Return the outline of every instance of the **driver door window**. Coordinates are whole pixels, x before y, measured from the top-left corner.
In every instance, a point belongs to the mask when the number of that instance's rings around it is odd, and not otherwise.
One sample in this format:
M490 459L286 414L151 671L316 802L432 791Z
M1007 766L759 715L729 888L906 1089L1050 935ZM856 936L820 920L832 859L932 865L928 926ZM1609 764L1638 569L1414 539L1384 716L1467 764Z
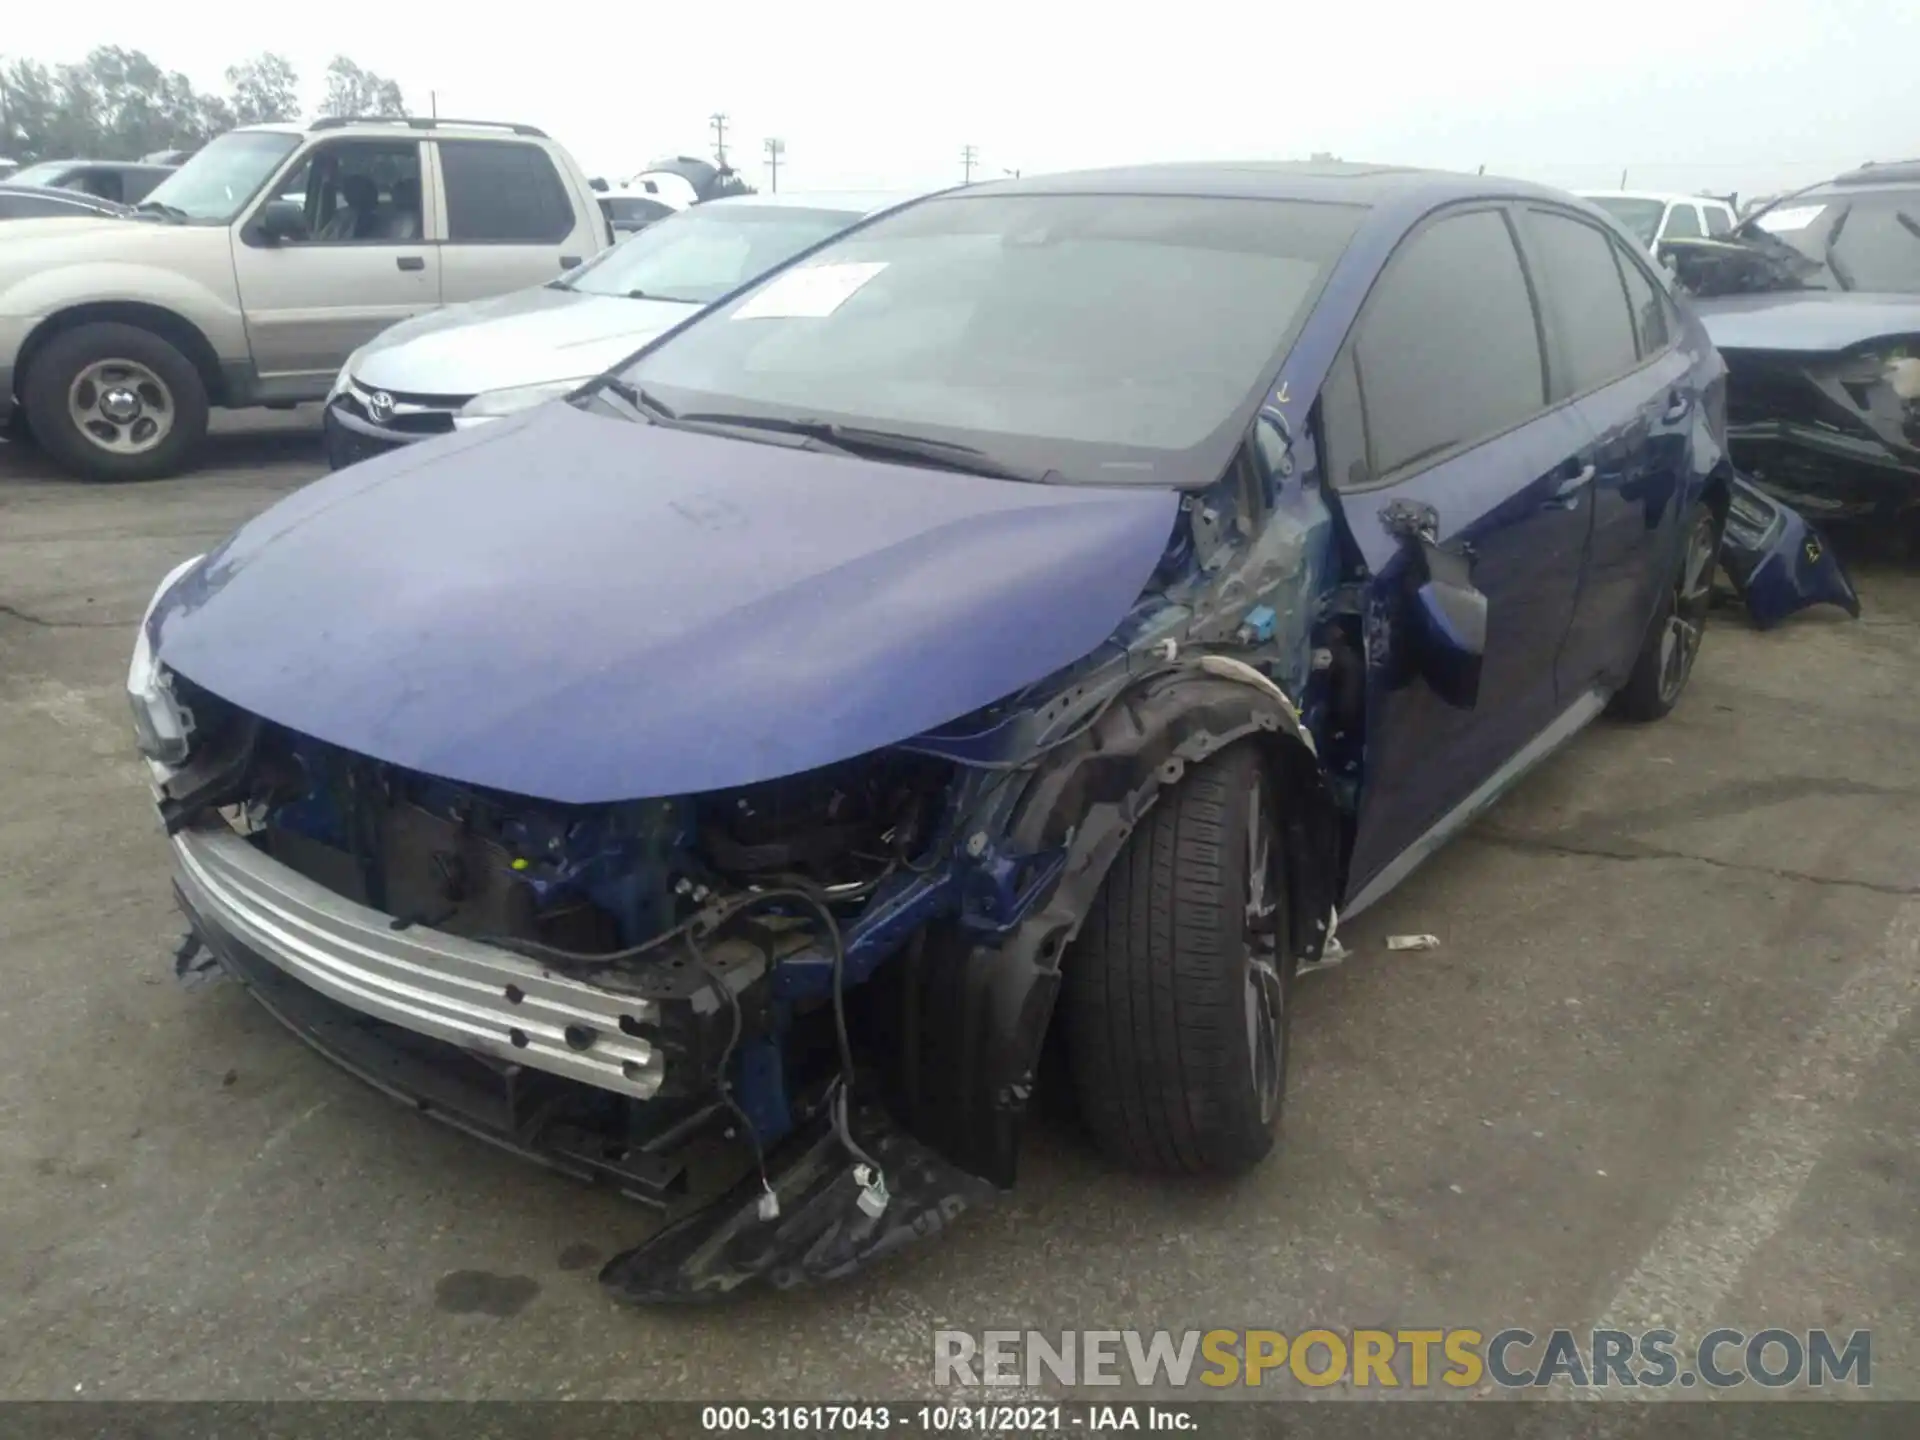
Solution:
M341 139L314 145L262 193L234 248L235 268L246 318L258 399L320 399L349 354L388 326L440 304L441 247L424 242L421 188L423 144L417 141ZM257 222L264 207L278 203L297 208L303 222L281 239L269 239Z
M418 244L425 235L419 142L344 141L315 147L281 182L274 197L299 205L306 220L306 235L287 242L298 244Z

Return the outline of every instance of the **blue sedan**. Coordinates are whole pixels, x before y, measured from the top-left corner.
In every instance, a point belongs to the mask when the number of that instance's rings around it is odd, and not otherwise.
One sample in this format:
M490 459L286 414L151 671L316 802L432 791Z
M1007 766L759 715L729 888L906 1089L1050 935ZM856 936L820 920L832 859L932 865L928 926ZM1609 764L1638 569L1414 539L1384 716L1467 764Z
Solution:
M741 289L563 401L347 468L290 497L166 579L140 629L128 684L194 943L313 1045L434 1117L675 1209L677 1223L607 1264L604 1282L632 1302L699 1298L833 1277L935 1230L1013 1181L1020 1126L1051 1036L1093 1136L1117 1163L1159 1172L1242 1172L1270 1152L1282 1116L1294 980L1329 955L1337 929L1602 712L1653 722L1681 703L1705 630L1717 552L1732 514L1763 576L1799 562L1766 552L1800 531L1740 489L1725 450L1723 362L1629 236L1568 195L1516 182L1379 168L1251 165L1114 170L966 187L883 213Z

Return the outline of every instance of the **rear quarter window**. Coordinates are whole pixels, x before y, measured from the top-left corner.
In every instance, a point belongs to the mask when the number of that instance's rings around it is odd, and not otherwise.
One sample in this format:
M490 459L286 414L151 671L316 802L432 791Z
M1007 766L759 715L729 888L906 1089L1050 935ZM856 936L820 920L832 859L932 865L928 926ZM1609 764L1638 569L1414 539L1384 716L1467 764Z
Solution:
M1615 240L1616 256L1624 280L1641 358L1646 359L1664 350L1674 337L1677 326L1671 303L1661 289L1647 276L1645 269Z

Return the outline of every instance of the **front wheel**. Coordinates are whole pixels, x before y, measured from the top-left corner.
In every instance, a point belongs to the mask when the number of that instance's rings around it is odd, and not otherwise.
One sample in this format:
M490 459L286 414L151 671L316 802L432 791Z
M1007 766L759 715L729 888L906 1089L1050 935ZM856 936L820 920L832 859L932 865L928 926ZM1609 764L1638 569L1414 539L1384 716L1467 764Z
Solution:
M1665 593L1625 686L1617 693L1610 708L1612 713L1629 720L1642 722L1661 719L1675 707L1687 684L1699 651L1710 604L1722 522L1707 505L1696 506L1689 520L1688 537L1677 573Z
M1196 767L1162 796L1119 855L1064 967L1066 1043L1082 1116L1103 1153L1132 1169L1165 1173L1236 1173L1252 1167L1272 1149L1284 1099L1291 989L1283 857L1269 788L1257 747L1242 741Z
M53 337L32 359L23 388L24 406L35 438L51 456L82 479L107 482L148 480L171 474L198 452L208 425L208 399L204 382L192 362L162 336L133 325L105 322L82 325Z

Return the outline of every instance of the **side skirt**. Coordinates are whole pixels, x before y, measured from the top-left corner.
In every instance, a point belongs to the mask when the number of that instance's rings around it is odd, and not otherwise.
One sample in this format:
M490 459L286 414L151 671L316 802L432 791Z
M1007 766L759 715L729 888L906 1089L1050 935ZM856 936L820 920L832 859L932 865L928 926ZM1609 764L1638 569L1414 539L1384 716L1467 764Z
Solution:
M1351 919L1391 891L1457 833L1489 807L1539 763L1568 743L1605 708L1608 697L1605 691L1594 690L1582 695L1474 790L1387 865L1341 908L1341 920Z

